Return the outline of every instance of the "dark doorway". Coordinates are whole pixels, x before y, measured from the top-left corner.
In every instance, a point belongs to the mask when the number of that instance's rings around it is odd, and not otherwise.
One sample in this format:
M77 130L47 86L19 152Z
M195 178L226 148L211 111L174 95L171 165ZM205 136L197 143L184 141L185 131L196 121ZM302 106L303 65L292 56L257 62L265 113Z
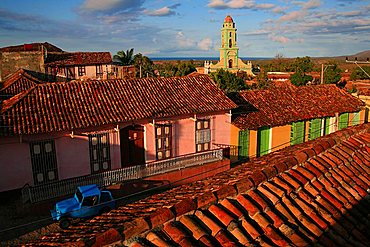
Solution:
M232 68L233 66L233 62L231 58L228 62L229 68Z
M124 128L120 130L120 140L121 146L120 144L121 154L121 166L126 167L144 164L145 162L144 138L144 127L139 125L135 125L133 126L129 126Z

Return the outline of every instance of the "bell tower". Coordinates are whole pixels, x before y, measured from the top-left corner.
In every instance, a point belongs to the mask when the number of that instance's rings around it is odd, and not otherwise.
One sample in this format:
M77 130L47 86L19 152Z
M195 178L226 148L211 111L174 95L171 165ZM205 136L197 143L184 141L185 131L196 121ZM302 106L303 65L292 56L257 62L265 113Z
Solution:
M204 73L208 74L209 73L214 72L220 69L227 70L231 72L236 73L239 71L245 71L248 75L255 76L252 72L252 64L250 60L245 64L239 57L239 49L237 45L237 29L235 28L235 24L231 16L229 14L224 20L221 30L221 45L219 49L220 51L220 59L218 63L214 64L208 61L205 62Z
M237 46L237 35L236 33L237 29L235 28L235 24L231 16L229 14L224 20L224 22L221 31L221 38L220 57L220 61L223 62L223 67L226 69L238 68L238 52L239 48Z

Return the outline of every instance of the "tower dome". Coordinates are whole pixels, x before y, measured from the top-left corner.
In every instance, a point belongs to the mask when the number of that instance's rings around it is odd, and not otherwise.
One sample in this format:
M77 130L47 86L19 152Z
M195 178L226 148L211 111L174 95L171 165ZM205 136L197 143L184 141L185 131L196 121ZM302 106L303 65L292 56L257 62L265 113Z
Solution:
M224 20L224 23L234 23L232 17L229 15L227 15Z

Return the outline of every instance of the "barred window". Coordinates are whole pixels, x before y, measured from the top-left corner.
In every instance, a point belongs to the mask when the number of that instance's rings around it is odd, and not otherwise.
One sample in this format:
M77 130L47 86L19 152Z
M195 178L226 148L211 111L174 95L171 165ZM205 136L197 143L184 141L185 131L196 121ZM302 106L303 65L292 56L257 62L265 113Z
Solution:
M84 66L78 66L78 74L79 76L83 76L86 75L86 67Z
M196 145L196 152L198 152L205 151L210 149L211 138L210 119L206 119L202 120L197 120L196 123L196 139L195 137Z
M55 145L54 140L41 140L43 141L30 142L30 149L32 166L34 181L35 184L41 184L51 182L58 180L58 174L56 154Z
M96 65L96 77L102 77L103 75L103 69L102 65Z
M109 133L105 133L101 134L93 134L89 135L89 143L90 157L91 173L97 173L109 170L111 169L110 149L109 138Z
M172 157L172 125L166 124L162 124L160 125L156 125L155 128L156 148L156 157L158 160Z

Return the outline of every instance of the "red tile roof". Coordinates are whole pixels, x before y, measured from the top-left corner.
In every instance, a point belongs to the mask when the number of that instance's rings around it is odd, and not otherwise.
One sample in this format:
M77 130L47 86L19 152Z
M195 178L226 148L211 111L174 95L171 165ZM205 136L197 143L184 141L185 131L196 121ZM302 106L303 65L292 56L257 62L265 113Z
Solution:
M47 58L45 62L45 66L58 66L85 65L104 64L108 64L112 63L112 58L110 53L108 52L68 52L64 53L54 53L48 54Z
M269 246L305 246L310 245L331 246L369 246L370 238L368 231L370 224L368 218L370 207L369 197L370 175L370 124L362 124L304 143L288 147L209 178L176 188L126 205L102 215L73 226L69 229L48 235L28 244L32 246L59 246L64 245L87 246L101 246L113 243L125 246L235 246L246 245Z
M241 92L237 105L247 105L246 113L239 116L232 121L234 125L241 129L257 129L263 126L282 126L297 121L331 116L335 116L335 113L352 112L359 111L364 104L362 101L333 85L316 85L312 86L290 87L281 86L263 90L250 90Z
M20 69L5 79L3 82L2 88L0 90L0 100L8 99L37 85L40 84L59 82L65 81L66 78L59 77L38 72L28 70L24 69Z
M41 48L46 48L47 52L62 52L63 50L47 42L43 42L45 43L32 43L19 45L13 46L4 47L0 48L0 51L3 52L12 52L31 51L40 51L43 49Z
M28 71L23 69L20 69L8 77L6 79L3 83L2 87L0 91L0 99L3 98L9 98L24 91L29 89L38 84L47 83L31 75Z
M155 78L137 79L107 80L75 81L65 83L58 83L38 85L10 99L3 102L0 117L0 135L11 135L44 133L60 131L67 131L115 124L137 120L165 118L189 114L206 113L229 110L236 106L213 82L208 76L197 76L195 77Z

